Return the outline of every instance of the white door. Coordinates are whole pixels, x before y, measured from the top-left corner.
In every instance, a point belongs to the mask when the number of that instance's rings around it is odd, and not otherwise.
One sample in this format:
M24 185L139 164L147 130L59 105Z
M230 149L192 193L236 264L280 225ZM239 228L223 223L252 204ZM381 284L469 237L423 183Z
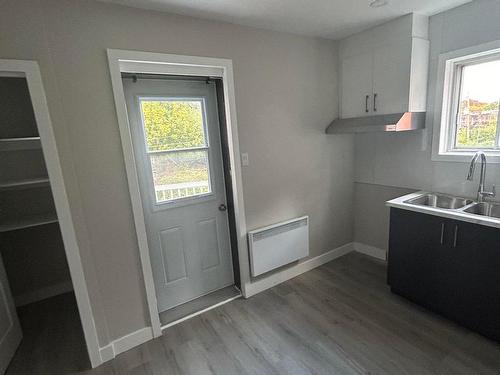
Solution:
M149 246L159 310L163 311L234 283L233 276L220 135L215 86L214 82L156 79L143 78L134 82L131 78L123 80L146 223Z
M411 51L407 41L404 40L399 43L382 46L377 47L374 52L373 65L373 91L374 99L373 108L376 114L387 114L405 112L408 108L409 92L410 90L409 83L411 60Z
M22 339L22 333L8 283L7 277L1 256L0 257L0 374L4 374L12 358Z
M371 111L373 98L372 97L372 52L349 57L342 60L341 105L341 117L346 118L359 117L368 115Z

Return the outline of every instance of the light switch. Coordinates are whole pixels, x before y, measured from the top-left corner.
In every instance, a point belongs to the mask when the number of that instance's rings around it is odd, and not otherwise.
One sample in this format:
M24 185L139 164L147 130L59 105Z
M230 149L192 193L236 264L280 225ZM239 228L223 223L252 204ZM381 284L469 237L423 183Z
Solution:
M242 153L241 156L241 160L242 166L248 166L249 164L249 158L248 153Z

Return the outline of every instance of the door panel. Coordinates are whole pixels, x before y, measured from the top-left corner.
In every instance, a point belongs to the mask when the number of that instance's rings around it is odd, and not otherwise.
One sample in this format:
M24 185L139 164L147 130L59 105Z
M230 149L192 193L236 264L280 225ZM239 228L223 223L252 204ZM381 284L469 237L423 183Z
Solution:
M187 277L187 272L185 258L185 249L183 237L182 228L177 227L161 231L160 233L161 237L161 241L160 245L162 250L163 258L163 262L166 266L166 283L172 282Z
M372 103L373 114L388 114L408 111L410 66L411 62L411 51L406 41L402 41L397 45L392 44L375 48L373 58L373 95L377 94Z
M342 70L341 117L346 118L365 116L369 114L366 110L366 107L371 112L372 88L372 52L364 54L358 55L346 58L342 61ZM368 94L368 102L365 101Z
M215 218L212 218L198 222L198 232L197 230L198 238L198 244L202 254L202 269L206 270L210 268L218 266L220 263L220 256L219 251L220 247L218 239L217 230L217 224Z
M218 210L221 204L227 205L226 198L216 97L215 84L202 81L187 81L160 79L140 79L135 82L124 78L124 86L145 217L147 233L158 304L160 312L234 283L233 278L227 211Z
M0 374L3 374L7 368L21 341L22 337L22 332L14 305L2 259L0 255Z
M439 283L438 278L443 271L436 259L446 246L446 238L447 232L446 219L435 216L417 213L409 211L391 208L390 221L390 232L388 262L388 282L392 290L414 301L428 307L434 307L441 297L439 291L436 287Z

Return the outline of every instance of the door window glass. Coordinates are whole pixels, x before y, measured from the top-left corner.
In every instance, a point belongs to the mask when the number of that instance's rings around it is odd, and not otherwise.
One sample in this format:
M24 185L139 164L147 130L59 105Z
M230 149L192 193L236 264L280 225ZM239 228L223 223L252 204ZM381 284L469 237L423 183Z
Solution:
M140 107L145 139L147 156L151 167L156 203L164 203L190 197L208 194L212 192L210 181L210 173L208 153L209 149L203 99L140 98Z

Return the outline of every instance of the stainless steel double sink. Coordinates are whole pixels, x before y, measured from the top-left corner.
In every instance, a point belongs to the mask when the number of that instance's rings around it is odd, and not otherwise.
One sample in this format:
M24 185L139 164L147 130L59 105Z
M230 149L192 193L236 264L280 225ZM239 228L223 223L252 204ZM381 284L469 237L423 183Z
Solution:
M500 204L486 202L478 203L470 199L434 193L426 193L411 199L404 202L410 204L457 211L482 216L500 218Z

